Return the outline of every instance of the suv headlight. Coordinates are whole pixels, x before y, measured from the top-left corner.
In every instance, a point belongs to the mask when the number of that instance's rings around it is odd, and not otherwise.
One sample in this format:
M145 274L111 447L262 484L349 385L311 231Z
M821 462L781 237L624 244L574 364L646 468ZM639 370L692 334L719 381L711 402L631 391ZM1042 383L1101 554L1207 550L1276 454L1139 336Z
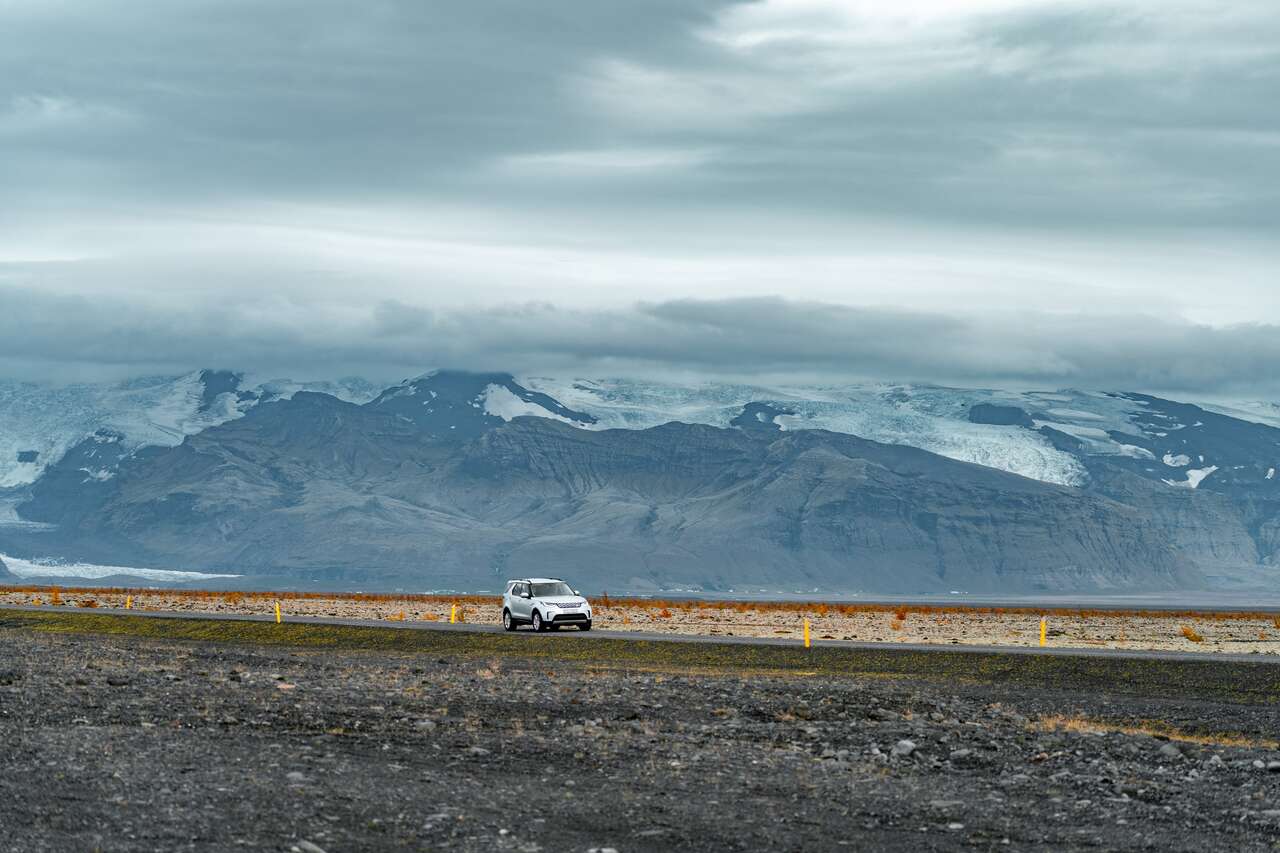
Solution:
M543 602L542 605L549 609L553 609L557 606L553 603L549 602Z

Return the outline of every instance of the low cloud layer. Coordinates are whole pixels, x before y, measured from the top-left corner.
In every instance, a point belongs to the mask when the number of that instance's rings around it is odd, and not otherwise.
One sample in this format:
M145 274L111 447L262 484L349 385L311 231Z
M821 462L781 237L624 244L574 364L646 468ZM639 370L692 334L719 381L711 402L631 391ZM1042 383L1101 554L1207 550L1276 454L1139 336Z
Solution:
M932 312L860 308L768 298L712 301L681 300L602 310L570 310L547 304L525 304L479 310L432 310L385 301L364 312L336 316L299 309L287 315L207 305L178 309L0 289L0 366L12 374L64 380L224 367L277 376L334 377L354 372L389 381L440 366L590 376L656 375L836 382L869 379L940 382L965 385L1186 392L1202 395L1280 393L1274 365L1280 362L1280 327L1259 324L1216 328L1141 316L995 314L976 319Z

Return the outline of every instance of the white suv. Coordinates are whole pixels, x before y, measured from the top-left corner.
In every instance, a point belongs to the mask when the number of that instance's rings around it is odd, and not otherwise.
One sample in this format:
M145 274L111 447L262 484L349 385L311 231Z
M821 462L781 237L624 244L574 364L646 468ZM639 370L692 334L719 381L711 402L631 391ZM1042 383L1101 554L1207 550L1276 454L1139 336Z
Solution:
M546 578L529 578L507 581L503 596L502 624L507 631L514 631L522 623L531 624L535 631L558 630L561 626L574 625L584 632L592 629L592 611L589 602L561 580Z

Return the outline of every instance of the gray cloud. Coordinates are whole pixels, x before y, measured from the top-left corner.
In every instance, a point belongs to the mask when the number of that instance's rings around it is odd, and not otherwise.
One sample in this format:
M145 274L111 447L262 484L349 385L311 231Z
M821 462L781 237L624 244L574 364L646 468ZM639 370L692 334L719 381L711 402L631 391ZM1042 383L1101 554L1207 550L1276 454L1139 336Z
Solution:
M1270 388L1280 303L1275 232L1280 223L1280 19L1271 0L1019 0L874 2L870 0L672 0L627 4L559 0L468 3L204 0L86 2L74 0L0 0L0 352L9 373L74 375L222 364L252 369L397 375L435 365L801 374L1143 388Z
M841 213L984 219L1082 227L1116 223L1274 227L1278 202L1273 178L1280 170L1280 119L1271 105L1280 81L1280 18L1267 0L1234 3L1229 13L1208 0L1002 3L984 15L938 13L964 4L919 3L934 13L907 27L880 3L736 2L609 4L556 0L531 8L514 0L469 4L286 2L269 4L184 0L162 5L125 0L109 5L23 0L0 5L0 184L17 193L89 202L261 197L478 198L537 208L596 202L625 218L626 206L662 207L676 198L711 207L760 203ZM647 180L616 182L633 169L590 168L565 187L563 163L576 152L594 165L650 161Z
M861 308L767 298L715 301L681 300L602 310L569 310L537 303L472 310L429 310L393 302L380 302L361 314L336 316L300 307L289 316L208 305L159 310L128 302L0 289L0 365L12 374L61 379L145 374L215 366L297 377L330 376L356 370L386 381L440 367L595 375L694 375L732 379L764 377L835 382L862 379L946 382L966 385L1183 392L1220 395L1235 392L1280 393L1280 327L1262 324L1217 328L1136 315L1116 316L1009 313L976 320L930 312Z

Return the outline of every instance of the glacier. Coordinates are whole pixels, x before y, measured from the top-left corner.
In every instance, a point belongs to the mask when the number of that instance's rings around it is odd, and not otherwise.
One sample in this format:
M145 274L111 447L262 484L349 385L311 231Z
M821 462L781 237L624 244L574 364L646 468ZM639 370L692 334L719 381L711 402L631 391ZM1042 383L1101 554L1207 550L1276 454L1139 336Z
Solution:
M302 390L326 392L349 402L365 402L375 396L379 388L361 379L309 382L275 379L244 382L238 374L203 370L174 376L150 376L118 382L51 385L0 379L0 489L29 485L73 446L99 431L117 433L131 447L177 445L187 436L242 416L245 410L259 402L290 397ZM223 392L210 378L220 374L221 378L234 377L237 386Z

